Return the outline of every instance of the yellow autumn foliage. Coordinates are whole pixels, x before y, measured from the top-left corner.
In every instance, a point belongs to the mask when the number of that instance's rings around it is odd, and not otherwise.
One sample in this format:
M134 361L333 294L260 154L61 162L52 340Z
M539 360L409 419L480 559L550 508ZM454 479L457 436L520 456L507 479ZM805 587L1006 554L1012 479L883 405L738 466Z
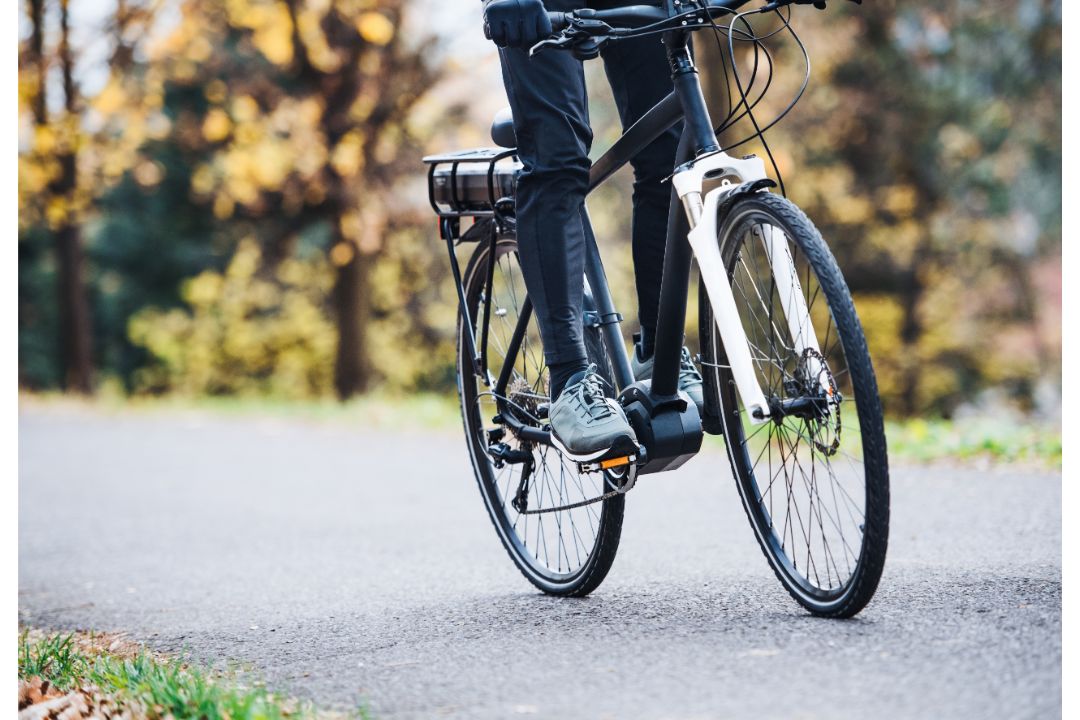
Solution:
M366 12L358 16L356 23L357 29L361 36L367 41L377 45L386 45L392 40L394 33L394 26L392 22L379 12Z
M298 400L331 394L336 332L322 305L332 284L332 274L325 259L286 259L270 277L262 276L259 246L252 239L242 241L224 273L206 271L185 282L182 293L187 309L146 308L131 318L128 329L131 340L148 351L154 361L136 375L136 389L141 392L173 392L189 396L210 395L256 395Z

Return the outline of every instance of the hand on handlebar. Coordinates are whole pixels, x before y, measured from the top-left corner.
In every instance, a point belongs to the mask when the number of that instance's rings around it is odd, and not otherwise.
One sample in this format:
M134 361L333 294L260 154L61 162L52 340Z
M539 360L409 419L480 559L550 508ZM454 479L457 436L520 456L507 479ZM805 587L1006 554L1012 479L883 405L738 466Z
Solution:
M680 29L677 23L687 26L686 16L697 20L691 30L707 27L698 15L699 7L691 1L684 13L668 16L662 9L651 6L637 6L601 11L586 8L568 12L547 12L540 0L487 0L485 7L485 35L501 47L530 47L530 56L548 48L573 50L580 59L594 58L607 41L638 36L635 27L646 26L654 34L661 25L663 30ZM748 0L704 0L700 6L714 16L721 12L732 14ZM811 5L824 11L826 0L773 0L758 8L756 12L768 12L793 4ZM863 0L849 0L860 5Z
M498 47L528 48L551 36L553 31L550 17L541 0L490 0L484 5L485 36L494 41Z

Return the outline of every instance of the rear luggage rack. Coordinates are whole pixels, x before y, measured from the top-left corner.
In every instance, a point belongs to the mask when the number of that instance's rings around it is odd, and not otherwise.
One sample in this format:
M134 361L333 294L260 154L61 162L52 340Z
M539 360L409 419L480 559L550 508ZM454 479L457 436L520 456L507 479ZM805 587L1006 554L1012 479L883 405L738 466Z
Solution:
M512 207L516 178L522 167L516 160L516 150L499 148L480 148L424 157L423 162L429 165L428 178L429 203L440 218L489 217L499 220L506 212L503 207ZM515 162L509 164L497 165L500 161L514 156Z
M455 251L455 242L474 239L488 242L493 258L499 237L513 226L515 183L522 166L516 157L516 150L500 148L479 148L423 157L423 162L429 166L428 177L429 203L439 218L439 232L445 243L458 296L459 310L462 320L462 334L468 358L472 360L472 372L488 380L486 353L479 355L464 289L461 270ZM483 310L485 317L481 347L487 348L493 277L495 263L490 263L486 280ZM464 217L474 218L474 224L461 234L459 220ZM506 158L515 158L512 163L497 164Z

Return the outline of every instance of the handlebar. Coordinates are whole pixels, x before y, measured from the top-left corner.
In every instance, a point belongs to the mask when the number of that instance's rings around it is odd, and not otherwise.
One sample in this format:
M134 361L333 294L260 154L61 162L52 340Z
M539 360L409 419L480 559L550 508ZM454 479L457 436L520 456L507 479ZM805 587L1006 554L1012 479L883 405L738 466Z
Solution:
M595 20L612 25L620 25L626 27L633 27L665 20L669 17L666 11L661 7L646 5L630 5L604 10L587 8L566 12L549 11L548 15L554 32L558 33L568 28L574 19L589 20Z
M608 9L597 9L587 8L566 12L549 11L548 15L554 32L558 33L570 27L574 20L599 21L615 28L623 28L628 29L654 23L662 22L671 18L663 7L652 5L627 5ZM704 5L712 16L728 14L751 0L708 0ZM702 3L687 2L684 14L689 14L702 10ZM779 4L787 4L794 0L780 0Z
M607 9L595 9L587 8L566 12L547 12L554 32L558 33L570 27L574 19L601 21L610 25L631 28L647 24L662 22L671 18L664 7L653 5L629 5ZM733 13L751 0L683 0L685 7L675 17L682 17L705 9L713 17ZM826 0L769 0L758 10L765 13L791 4L804 4L813 5L819 9L824 9ZM860 5L863 0L850 0ZM676 7L681 4L676 0Z
M632 37L638 34L635 30L648 28L648 32L685 29L690 30L707 27L715 16L735 13L737 8L751 0L699 0L676 0L676 8L682 11L670 16L667 8L653 5L629 5L606 9L584 8L567 12L551 11L547 12L553 31L553 36L538 43L529 50L531 56L547 48L579 50L590 43L593 51L584 57L594 57L601 44L609 40ZM794 2L798 0L772 0L764 9Z
M565 12L551 11L547 12L553 31L553 36L538 43L530 49L530 56L547 48L579 50L586 45L592 46L592 52L584 57L594 57L603 43L644 33L664 32L670 30L693 30L709 27L715 18L724 15L733 15L751 0L675 0L676 13L670 16L667 8L650 5L630 5L605 9L584 8ZM768 12L793 4L807 4L824 10L826 0L770 0L758 8L756 12ZM851 0L861 5L862 0Z

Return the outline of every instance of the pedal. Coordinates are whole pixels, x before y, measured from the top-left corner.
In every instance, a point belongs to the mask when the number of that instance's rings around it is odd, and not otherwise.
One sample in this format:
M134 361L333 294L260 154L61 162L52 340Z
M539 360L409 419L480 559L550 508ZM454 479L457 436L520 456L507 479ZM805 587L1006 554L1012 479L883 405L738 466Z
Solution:
M637 455L627 455L625 456L615 457L580 463L578 463L579 469L582 473L598 472L635 464L637 460Z
M578 463L579 471L584 472L606 472L605 482L615 493L624 494L635 486L639 465L644 464L647 456L644 447L639 445L637 453L604 458L584 463Z

